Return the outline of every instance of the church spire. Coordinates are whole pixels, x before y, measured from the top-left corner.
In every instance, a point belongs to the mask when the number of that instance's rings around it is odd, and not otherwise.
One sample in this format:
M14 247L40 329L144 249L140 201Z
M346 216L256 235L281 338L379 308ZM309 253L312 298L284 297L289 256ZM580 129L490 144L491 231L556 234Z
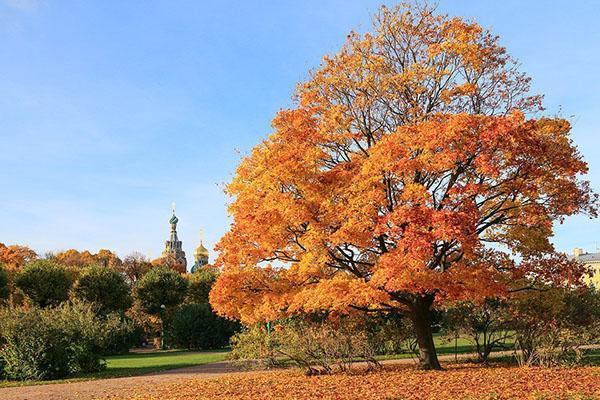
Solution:
M168 257L173 258L176 262L181 263L185 267L187 266L187 262L185 257L185 253L182 248L182 242L178 239L177 230L177 224L179 221L175 213L175 203L172 203L172 215L169 220L170 228L170 234L169 239L165 243L165 248L162 254L163 257Z

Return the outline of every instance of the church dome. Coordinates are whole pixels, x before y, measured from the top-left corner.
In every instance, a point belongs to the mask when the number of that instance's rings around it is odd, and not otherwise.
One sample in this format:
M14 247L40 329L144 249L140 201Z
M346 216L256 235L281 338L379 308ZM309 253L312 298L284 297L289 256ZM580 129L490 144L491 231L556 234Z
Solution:
M202 242L201 241L199 245L194 252L195 258L204 257L208 257L209 254L208 250L204 247Z
M179 223L178 222L178 218L174 215L176 214L173 214L169 221L169 222L171 225Z

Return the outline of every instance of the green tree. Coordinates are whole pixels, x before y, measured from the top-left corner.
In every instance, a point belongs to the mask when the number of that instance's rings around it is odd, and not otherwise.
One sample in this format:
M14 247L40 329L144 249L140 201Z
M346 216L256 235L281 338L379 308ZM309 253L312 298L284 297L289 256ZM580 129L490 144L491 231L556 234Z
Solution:
M218 276L218 271L213 268L202 268L188 276L189 286L186 299L191 303L203 304L209 302L209 293Z
M100 313L105 314L114 311L123 311L131 306L131 299L129 287L126 282L122 274L113 269L96 265L86 268L75 284L73 290L74 295L79 299L96 304Z
M3 264L0 264L0 300L9 298L9 293L10 293L9 289L9 285L8 274Z
M71 285L71 281L68 271L63 267L51 261L45 260L39 260L25 266L22 270L17 273L15 280L15 284L31 302L41 307L54 306L68 299L68 295Z
M152 269L141 278L138 282L135 293L138 300L143 311L153 315L159 315L161 322L161 348L164 348L164 323L166 314L183 301L185 297L188 283L179 273L168 267L164 266L159 266Z
M208 303L193 304L184 304L176 308L169 319L169 322L165 333L167 342L176 347L190 349L216 349L225 347L228 344L231 337L239 328L239 323L225 319L214 314Z

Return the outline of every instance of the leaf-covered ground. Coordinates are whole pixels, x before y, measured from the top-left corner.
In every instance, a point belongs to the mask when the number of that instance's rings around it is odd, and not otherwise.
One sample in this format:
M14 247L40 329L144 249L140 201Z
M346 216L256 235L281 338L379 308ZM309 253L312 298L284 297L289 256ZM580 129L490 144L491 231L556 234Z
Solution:
M361 399L471 399L542 399L546 400L571 399L600 399L600 367L558 368L547 369L535 368L497 367L483 368L470 365L450 365L447 370L440 372L417 371L411 368L400 367L372 373L342 374L327 376L307 377L296 371L261 372L232 375L216 379L193 379L163 386L140 388L124 397L139 400L214 399L334 399L338 400Z

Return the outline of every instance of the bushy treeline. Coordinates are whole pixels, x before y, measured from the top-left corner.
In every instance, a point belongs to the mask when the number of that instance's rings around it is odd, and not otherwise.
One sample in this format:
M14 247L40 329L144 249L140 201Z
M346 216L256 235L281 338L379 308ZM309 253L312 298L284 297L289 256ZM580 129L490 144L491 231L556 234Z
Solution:
M535 290L519 292L507 299L488 299L480 304L460 303L445 311L444 331L447 337L463 335L471 339L479 362L488 363L492 351L511 349L506 343L514 343L514 354L519 365L533 365L548 366L576 364L580 362L586 345L600 344L600 293L592 288L583 288L573 289L557 287L542 287Z
M169 266L153 265L138 253L121 260L112 253L104 250L96 254L72 250L38 259L27 252L28 257L19 261L18 257L0 259L0 376L10 379L55 379L78 373L99 371L105 367L104 358L110 354L126 352L132 347L146 344L154 338L159 338L162 347L193 349L212 349L227 346L231 336L238 328L238 324L216 316L208 303L208 294L217 276L217 270L207 268L194 274L181 274Z
M463 302L448 304L438 308L431 323L436 326L439 338L447 343L458 337L469 339L472 344L471 351L476 355L472 361L487 365L494 351L507 350L519 365L559 366L580 363L586 347L600 343L600 293L592 288L539 287L535 290L519 292L505 298L489 298L479 303ZM364 361L372 368L379 366L375 357L379 355L418 352L411 321L399 314L379 313L366 314L358 311L350 314L340 315L302 315L266 324L258 324L247 327L232 337L232 358L245 362L249 360L253 365L276 366L291 362L305 369L308 374L329 373L336 369L348 370L353 362Z
M56 379L80 372L96 372L105 369L104 356L109 353L126 349L131 343L135 328L131 322L123 319L116 313L100 316L96 313L92 304L75 301L63 303L55 307L42 308L35 305L29 308L19 307L7 307L0 310L0 362L2 366L2 372L6 378L24 380Z

